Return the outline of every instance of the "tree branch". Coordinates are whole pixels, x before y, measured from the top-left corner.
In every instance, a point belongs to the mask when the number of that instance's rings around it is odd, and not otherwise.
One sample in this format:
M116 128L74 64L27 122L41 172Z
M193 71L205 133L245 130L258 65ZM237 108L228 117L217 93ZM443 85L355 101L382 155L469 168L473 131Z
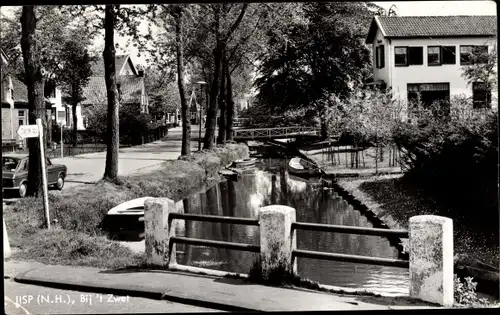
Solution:
M234 32L238 27L242 20L245 14L246 10L248 6L248 3L244 3L240 13L238 17L231 27L226 35L226 36L223 37L223 42L227 43Z

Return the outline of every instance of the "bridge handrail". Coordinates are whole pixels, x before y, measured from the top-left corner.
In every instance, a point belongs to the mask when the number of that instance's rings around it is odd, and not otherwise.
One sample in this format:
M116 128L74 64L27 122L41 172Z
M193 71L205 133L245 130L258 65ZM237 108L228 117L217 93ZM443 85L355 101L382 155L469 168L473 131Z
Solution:
M219 216L213 215L191 214L185 213L169 213L169 220L176 219L181 219L193 221L213 222L218 223L226 223L235 224L250 225L259 226L259 219L240 217Z
M327 232L341 233L363 235L377 236L386 237L390 237L409 238L409 230L398 230L378 228L368 228L352 226L335 225L327 224L314 223L298 222L293 222L292 225L292 229L296 229L316 231Z
M169 242L171 242L169 246L173 246L173 244L180 243L191 245L195 245L208 246L219 248L232 249L247 251L254 252L260 252L260 246L258 245L248 244L233 242L219 241L202 239L182 237L171 237Z
M294 233L297 229L324 232L328 232L389 237L395 237L408 238L410 233L406 230L396 230L376 228L369 228L305 222L291 222L291 232ZM403 260L375 257L332 253L317 251L313 251L295 248L292 251L292 257L299 257L340 261L398 267L406 268L409 265L408 260ZM210 222L232 224L238 224L256 226L260 226L260 220L255 218L235 217L173 212L168 214L168 221L177 220ZM185 237L180 237L173 235L169 239L169 250L170 252L175 244L181 244L208 246L214 247L255 252L260 252L260 246L256 245L233 242L210 240Z
M453 242L452 225L452 219L438 216L418 216L410 218L410 228L412 236L409 241L409 249L421 246L429 246L428 250L410 251L411 259L397 259L323 252L296 248L296 229L380 236L385 236L409 238L410 231L373 228L367 228L300 222L295 222L296 212L294 208L279 205L263 207L259 215L259 220L247 218L238 218L220 216L178 213L173 200L160 199L145 202L145 218L151 218L145 221L146 239L146 253L148 263L176 266L176 257L175 244L179 243L240 250L260 253L262 275L266 275L274 268L291 268L295 273L297 265L293 261L298 257L339 261L405 268L410 269L410 284L412 288L416 288L417 295L422 286L421 269L410 268L410 261L420 266L424 261L429 275L423 280L437 282L441 285L448 288L454 284L443 278L436 279L433 275L437 272L448 275L453 274L453 255L445 254L443 249L445 245ZM170 224L173 219L195 220L226 223L257 225L260 229L260 245L175 236L176 228ZM445 305L454 291L450 289L445 297L442 291L436 293L437 297L445 300L438 302ZM435 241L425 244L421 242L430 237ZM442 227L436 231L428 232L437 226ZM208 273L208 269L198 268ZM168 225L160 223L168 221Z
M314 259L321 259L335 261L340 261L353 263L357 263L377 265L384 266L405 268L409 268L409 260L394 259L375 257L364 256L333 253L328 253L316 251L312 251L300 249L294 249L292 252L292 257L298 257Z

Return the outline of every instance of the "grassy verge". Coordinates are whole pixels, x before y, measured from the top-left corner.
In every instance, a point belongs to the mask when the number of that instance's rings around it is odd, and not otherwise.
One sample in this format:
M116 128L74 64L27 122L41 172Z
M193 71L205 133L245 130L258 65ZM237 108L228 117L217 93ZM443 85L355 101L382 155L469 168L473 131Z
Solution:
M145 196L158 197L166 197L176 201L185 198L192 192L219 181L218 171L221 167L228 164L233 160L248 157L248 149L245 145L229 144L210 151L195 153L192 157L164 162L161 169L148 173L122 178L118 184L101 181L94 185L82 185L58 192L49 192L51 219L57 222L51 230L43 229L43 208L41 199L28 198L23 199L3 211L9 235L10 245L16 249L10 259L15 260L32 260L49 264L74 265L82 265L107 268L121 268L135 266L143 262L143 258L135 254L129 249L105 238L105 233L101 228L101 224L106 214L112 207L131 199Z

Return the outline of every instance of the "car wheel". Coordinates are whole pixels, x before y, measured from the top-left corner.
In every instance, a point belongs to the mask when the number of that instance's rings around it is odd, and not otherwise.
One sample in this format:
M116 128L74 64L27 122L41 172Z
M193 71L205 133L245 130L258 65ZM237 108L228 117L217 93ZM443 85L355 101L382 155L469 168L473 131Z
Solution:
M26 196L27 192L27 185L26 183L22 183L19 187L18 193L19 191L19 196L20 198L24 198Z
M59 178L58 176L57 182L55 186L57 190L62 190L62 189L64 186L64 179L63 175L59 175Z

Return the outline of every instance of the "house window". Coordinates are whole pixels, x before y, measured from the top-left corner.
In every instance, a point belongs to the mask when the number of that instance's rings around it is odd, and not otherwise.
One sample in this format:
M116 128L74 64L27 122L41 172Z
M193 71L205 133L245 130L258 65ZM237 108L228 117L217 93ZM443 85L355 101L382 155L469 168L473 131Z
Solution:
M428 46L428 66L442 65L441 64L441 47L439 46Z
M474 59L479 63L487 63L488 61L488 46L484 45L480 46L475 46L469 45L467 46L460 46L460 64L463 65L468 65L472 64L473 60L471 59L471 55L478 57Z
M456 47L454 46L442 46L441 48L442 64L456 64Z
M408 47L408 64L411 65L423 65L423 47Z
M488 89L485 83L479 82L474 82L472 86L473 94L473 108L489 108L491 105L491 90Z
M398 66L419 65L423 65L423 47L417 46L415 47L395 47L395 65Z
M395 47L395 66L407 66L408 64L408 51L407 47Z
M23 110L19 110L18 113L19 118L20 117L24 117L25 115L25 111Z
M376 47L376 68L380 69L385 67L385 56L384 45L380 45Z
M407 84L407 92L408 102L412 103L416 102L419 98L423 105L427 107L431 105L436 101L449 101L450 95L449 83L419 83L415 84Z

